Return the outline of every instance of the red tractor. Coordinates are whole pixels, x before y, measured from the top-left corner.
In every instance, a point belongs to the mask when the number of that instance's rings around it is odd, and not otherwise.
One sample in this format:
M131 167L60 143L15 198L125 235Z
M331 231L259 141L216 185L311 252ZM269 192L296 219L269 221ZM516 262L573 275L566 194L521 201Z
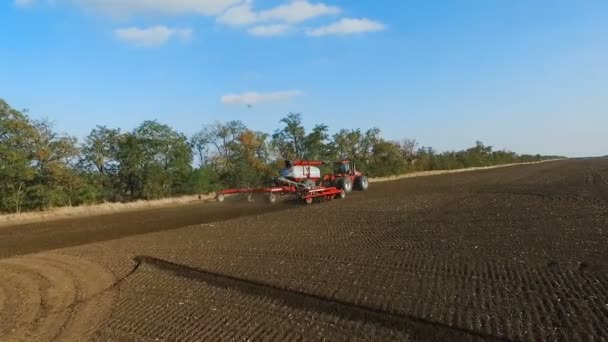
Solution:
M369 184L368 178L359 171L357 171L354 163L349 160L334 162L333 174L325 176L323 179L325 186L334 186L347 192L351 192L353 190L367 191Z
M367 191L369 183L367 177L360 172L356 170L354 163L349 160L343 160L334 163L333 174L322 176L319 167L323 165L327 165L327 163L319 161L300 161L286 161L285 169L281 170L280 176L286 179L303 184L308 188L313 188L319 185L330 187L335 187L350 192L356 190Z

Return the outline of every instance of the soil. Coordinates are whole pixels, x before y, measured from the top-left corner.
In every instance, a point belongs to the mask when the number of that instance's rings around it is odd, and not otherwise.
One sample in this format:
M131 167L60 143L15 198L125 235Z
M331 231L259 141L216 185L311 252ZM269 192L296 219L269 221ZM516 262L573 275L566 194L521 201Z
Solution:
M10 227L0 227L0 258L44 251L65 247L74 246L152 232L163 231L181 228L191 225L221 221L234 218L287 209L285 206L269 206L262 203L242 203L231 201L230 205L202 202L179 206L163 207L117 213L72 218L68 219L17 225Z
M372 184L368 193L356 192L342 200L308 206L229 203L155 210L0 229L0 308L0 340L119 340L138 341L161 340L369 340L608 340L608 159L578 159Z

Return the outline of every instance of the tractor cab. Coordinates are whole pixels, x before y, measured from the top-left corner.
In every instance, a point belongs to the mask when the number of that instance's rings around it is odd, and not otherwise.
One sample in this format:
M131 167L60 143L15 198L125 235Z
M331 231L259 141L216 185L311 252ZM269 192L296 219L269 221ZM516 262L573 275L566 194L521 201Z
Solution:
M350 176L348 177L361 176L362 174L363 173L357 171L355 165L355 163L349 160L342 160L344 161L339 161L334 163L334 168L333 172L335 176Z
M334 175L349 175L353 174L353 167L351 167L351 162L349 161L339 161L334 163L334 169L333 171Z

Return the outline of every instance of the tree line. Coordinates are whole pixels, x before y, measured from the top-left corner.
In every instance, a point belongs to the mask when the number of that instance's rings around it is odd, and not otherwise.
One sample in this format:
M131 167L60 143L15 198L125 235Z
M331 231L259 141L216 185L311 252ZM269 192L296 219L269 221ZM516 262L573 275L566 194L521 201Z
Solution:
M316 160L331 161L349 158L370 177L395 175L407 172L458 168L535 161L553 157L536 155L521 155L505 150L496 151L480 142L468 150L439 153L428 147L419 147L415 140L390 141L383 139L379 129L343 129L332 135L326 125L317 125L309 132L305 131L300 113L290 113L280 121L282 128L270 133L251 130L240 121L218 122L204 126L200 131L189 137L167 125L154 121L145 121L130 132L98 125L81 142L74 137L56 132L48 121L31 119L26 111L15 110L0 98L0 212L5 213L40 210L54 207L160 198L212 192L223 187L255 186L275 176L285 160Z

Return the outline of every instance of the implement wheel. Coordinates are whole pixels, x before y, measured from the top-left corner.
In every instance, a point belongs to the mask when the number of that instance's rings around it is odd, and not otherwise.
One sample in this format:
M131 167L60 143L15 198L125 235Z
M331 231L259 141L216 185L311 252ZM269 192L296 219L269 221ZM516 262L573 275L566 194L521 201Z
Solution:
M275 204L277 200L277 195L273 193L270 193L267 199L268 199L268 203L273 204Z
M255 202L255 198L253 194L247 194L247 202L251 202L249 203Z
M216 200L220 203L224 202L225 198L224 194L220 193L216 195Z
M345 190L341 190L340 194L336 195L337 198L341 199L345 199L346 197L346 192Z
M306 198L305 201L306 204L309 205L313 203L313 198Z

